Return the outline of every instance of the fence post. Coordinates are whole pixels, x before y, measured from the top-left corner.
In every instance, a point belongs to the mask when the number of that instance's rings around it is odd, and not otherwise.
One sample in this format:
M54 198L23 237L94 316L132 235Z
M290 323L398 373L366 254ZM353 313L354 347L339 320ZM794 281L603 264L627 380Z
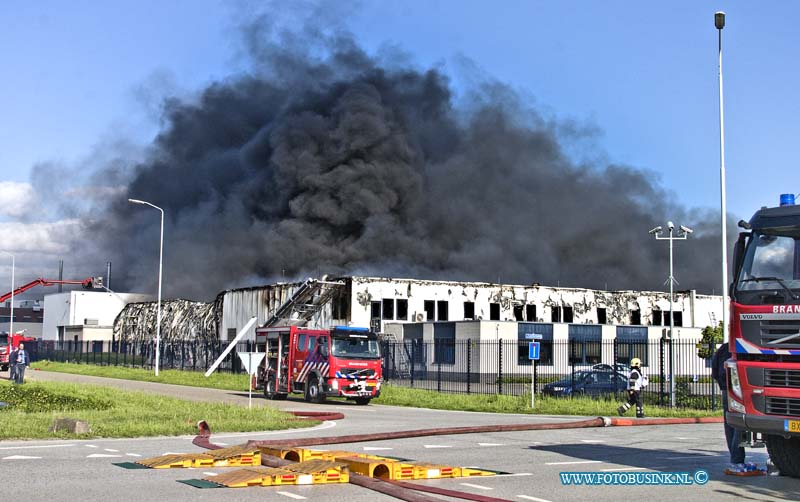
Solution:
M437 361L437 392L441 392L441 367L442 351L441 349L442 343L441 339L439 342L439 351ZM433 351L436 353L436 346Z
M665 367L664 360L665 362L664 351L664 338L662 337L659 342L659 346L660 348L659 352L660 364L659 362L660 370L660 374L659 405L662 406L664 405L664 390L666 374L665 373Z
M467 394L470 394L471 390L471 352L472 340L468 340L467 342Z
M410 373L410 385L412 389L414 386L414 373L416 361L416 340L411 340L411 350Z
M573 355L573 348L575 341L573 338L568 341L568 357L570 361L571 365L571 386L570 399L572 399L574 395L575 383L575 362L576 358Z
M499 339L497 344L498 350L498 380L497 378L498 386L498 394L503 394L503 346L502 339Z
M717 385L712 377L711 384L711 405L712 411L716 411L716 389ZM715 352L714 342L712 339L709 343L709 354L713 355ZM712 370L713 372L713 367Z

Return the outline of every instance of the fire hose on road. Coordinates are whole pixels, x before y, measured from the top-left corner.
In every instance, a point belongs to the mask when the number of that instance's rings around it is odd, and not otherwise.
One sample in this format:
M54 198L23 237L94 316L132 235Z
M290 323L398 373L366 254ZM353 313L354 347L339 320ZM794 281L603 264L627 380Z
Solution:
M567 429L621 426L651 426L708 423L721 423L723 417L676 418L627 419L621 418L598 417L579 421L526 424L511 424L476 426L424 429L354 435L282 440L270 440L248 441L247 446L258 447L281 446L292 447L324 445L448 435L525 431ZM422 491L479 502L510 502L501 499L405 482L372 478L362 475L352 474L350 479L351 483L409 502L435 502L440 500L416 492ZM195 445L209 449L218 449L222 447L210 442L211 432L205 421L201 421L198 425L200 431L193 441ZM338 413L312 412L291 412L298 416L324 420L340 419L344 416ZM274 467L285 465L288 461L278 458L262 457L262 464Z

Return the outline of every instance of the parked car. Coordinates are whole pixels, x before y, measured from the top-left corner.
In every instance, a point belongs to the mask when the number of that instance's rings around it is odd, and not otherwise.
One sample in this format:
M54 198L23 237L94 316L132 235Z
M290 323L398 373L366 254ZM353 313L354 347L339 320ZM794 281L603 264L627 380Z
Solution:
M564 379L544 385L542 389L543 394L556 397L564 397L572 395L578 395L599 396L612 394L623 391L627 388L627 377L623 374L617 372L598 370L591 370L587 371L577 371L572 375L568 375Z

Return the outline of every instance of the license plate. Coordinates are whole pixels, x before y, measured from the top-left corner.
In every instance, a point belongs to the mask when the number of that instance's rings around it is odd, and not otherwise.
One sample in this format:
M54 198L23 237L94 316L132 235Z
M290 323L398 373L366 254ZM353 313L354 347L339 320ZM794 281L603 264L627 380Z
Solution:
M800 420L785 420L784 426L784 430L788 432L800 433Z

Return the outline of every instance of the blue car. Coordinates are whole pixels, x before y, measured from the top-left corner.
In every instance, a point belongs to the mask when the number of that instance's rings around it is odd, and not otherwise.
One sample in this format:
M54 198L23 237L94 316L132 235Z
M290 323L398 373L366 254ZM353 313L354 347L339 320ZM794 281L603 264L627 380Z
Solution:
M627 376L618 372L592 370L590 371L576 371L573 376L569 375L561 380L547 384L542 387L543 394L556 397L566 397L572 395L600 396L614 394L623 391L627 388Z

